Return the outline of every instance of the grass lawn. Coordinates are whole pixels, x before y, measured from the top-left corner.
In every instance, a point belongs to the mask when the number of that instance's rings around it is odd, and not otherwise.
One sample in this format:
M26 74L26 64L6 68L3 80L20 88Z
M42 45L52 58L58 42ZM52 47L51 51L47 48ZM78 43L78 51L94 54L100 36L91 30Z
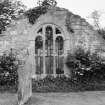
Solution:
M32 97L28 103L24 105L105 105L105 91L92 91L90 92L79 92L63 93L33 93ZM11 93L13 94L4 93L6 94L0 94L0 105L16 105L16 94Z
M16 94L11 93L13 94L7 93L0 93L0 105L16 105L16 101L17 99Z

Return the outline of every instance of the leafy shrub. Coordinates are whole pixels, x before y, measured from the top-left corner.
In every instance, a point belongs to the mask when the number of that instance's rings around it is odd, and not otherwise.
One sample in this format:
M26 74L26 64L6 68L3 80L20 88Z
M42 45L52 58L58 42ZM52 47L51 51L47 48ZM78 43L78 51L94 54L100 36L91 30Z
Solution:
M105 82L100 83L96 82L84 82L86 83L82 82L80 84L80 82L72 80L73 79L63 76L59 77L59 76L55 78L51 76L47 76L47 77L41 80L34 80L33 78L32 82L33 86L32 84L32 91L35 92L42 92L40 93L45 92L43 93L50 92L71 92L76 91L74 92L79 91L88 91L99 90L97 91L101 90L105 90Z
M76 54L72 54L68 55L68 58L66 63L67 65L71 70L72 67L72 78L80 82L80 81L85 82L96 81L100 81L104 79L105 81L105 64L104 64L102 59L95 53L91 54L89 51L85 52L84 50L80 49L79 49L74 53Z
M17 85L18 79L18 72L17 74L18 64L16 63L17 59L15 54L13 54L12 48L8 53L4 53L0 58L0 85L3 86L12 86Z
M58 76L55 78L52 76L48 76L43 79L41 80L34 80L33 78L32 85L33 83L32 88L33 92L66 92L74 90L73 89L72 85L72 81L70 80L71 79L64 76Z
M89 51L85 52L84 50L80 49L79 49L73 54L68 55L68 56L66 64L72 71L72 78L69 78L65 76L58 76L55 78L51 76L47 76L47 77L41 80L34 80L32 81L33 87L32 85L33 92L63 92L80 91L84 91L89 90L87 91L94 90L105 90L105 65L102 59L95 53L91 54Z

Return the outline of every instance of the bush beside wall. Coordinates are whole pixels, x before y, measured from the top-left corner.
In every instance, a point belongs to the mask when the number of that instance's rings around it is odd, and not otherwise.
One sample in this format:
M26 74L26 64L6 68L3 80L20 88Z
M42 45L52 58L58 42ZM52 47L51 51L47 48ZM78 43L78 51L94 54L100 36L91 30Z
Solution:
M33 92L63 92L82 91L105 90L105 64L103 60L95 53L91 54L88 50L86 53L83 49L79 49L73 54L68 55L67 61L66 64L71 71L72 69L72 77L70 78L64 76L53 78L55 77L48 76L42 80L37 80L39 81L32 80L33 86Z
M1 56L0 57L0 89L1 91L12 90L14 91L17 90L18 80L18 72L17 74L18 64L16 63L17 59L15 53L14 55L12 48L11 50L6 52Z
M103 83L92 81L94 82L85 82L75 81L71 79L64 76L62 77L56 77L56 78L49 76L51 77L47 77L42 80L35 81L33 78L32 83L33 84L32 87L32 91L35 92L41 93L52 92L72 92L87 91L94 91L105 90L105 81L101 82Z
M93 53L92 55L89 51L85 52L83 49L79 49L72 55L73 54L68 55L68 58L66 63L67 65L71 70L72 67L72 79L77 79L79 81L85 82L96 81L100 81L105 80L105 61L100 58L97 53Z
M79 48L76 52L76 53L68 55L67 61L66 64L72 71L72 76L73 77L69 78L63 75L62 76L58 76L55 78L51 76L48 76L41 80L32 80L32 88L33 92L69 92L76 91L74 92L81 91L105 90L105 66L104 62L96 53L92 54L88 51L89 52L84 52L84 50L80 49ZM7 91L11 92L15 92L17 91L18 83L18 73L17 75L18 64L15 62L19 60L17 60L16 55L14 55L12 50L10 50L9 53L4 53L3 56L0 57L0 92L4 92Z

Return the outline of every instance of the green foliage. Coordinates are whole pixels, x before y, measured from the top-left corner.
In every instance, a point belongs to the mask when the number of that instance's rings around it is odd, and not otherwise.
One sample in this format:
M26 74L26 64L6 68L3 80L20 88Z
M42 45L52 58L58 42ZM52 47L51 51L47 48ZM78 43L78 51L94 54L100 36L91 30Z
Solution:
M28 18L29 19L29 23L34 24L36 21L40 16L41 15L46 13L47 12L47 8L46 7L42 7L40 6L38 7L37 7L33 9L28 10L25 14Z
M56 1L52 0L45 0L41 2L39 0L39 4L38 2L39 6L36 7L27 11L26 13L25 11L25 14L28 18L29 19L29 23L34 24L39 17L44 14L47 13L47 12L49 8L49 7L54 6L56 6L57 2L56 4Z
M74 31L71 25L70 16L71 18L72 13L67 12L69 13L67 13L66 22L66 27L69 32L74 33Z
M3 56L0 57L0 85L3 86L12 86L17 85L18 79L18 75L17 71L18 67L18 63L15 62L18 62L15 53L14 55L11 48L11 51L8 53L4 53Z
M68 78L64 76L58 76L55 78L51 76L47 76L47 77L41 80L34 80L33 78L32 83L33 84L32 87L33 92L42 92L40 93L45 92L43 93L48 92L71 92L76 91L74 92L81 91L86 91L89 90L87 91L91 90L89 91L99 90L97 91L101 90L105 90L105 82L99 83L101 82L93 82L95 81L91 82L81 82L75 81L70 78Z
M38 5L43 6L56 6L57 4L58 3L54 0L45 0L41 1L39 0L38 3Z
M72 76L73 74L72 78L83 82L95 81L96 79L96 81L99 80L97 81L105 80L105 65L101 59L96 53L92 54L89 52L85 52L84 50L80 49L78 49L73 56L72 54L68 55L67 63L66 63L69 68L72 69Z
M5 31L7 26L10 24L13 19L17 18L17 16L18 16L22 13L24 12L25 8L25 6L19 1L12 1L8 0L4 0L0 2L0 33L1 35L2 31Z
M98 30L97 30L100 35L105 39L105 29L100 29Z
M72 81L70 80L71 79L64 76L60 76L59 78L59 76L55 78L52 76L48 76L43 79L41 80L33 80L32 83L33 81L32 85L33 83L32 88L33 92L64 92L71 91L72 90L71 85L72 85Z

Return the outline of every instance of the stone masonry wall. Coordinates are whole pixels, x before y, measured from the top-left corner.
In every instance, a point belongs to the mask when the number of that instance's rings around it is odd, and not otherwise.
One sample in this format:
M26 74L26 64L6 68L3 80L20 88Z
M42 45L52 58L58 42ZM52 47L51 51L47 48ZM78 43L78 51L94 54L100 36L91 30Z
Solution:
M58 8L52 8L44 15L40 16L34 25L31 25L28 21L28 19L24 16L20 19L12 22L12 23L2 35L1 34L0 41L0 54L1 54L6 50L10 50L8 49L13 48L18 53L18 57L24 61L25 60L25 56L30 52L33 56L34 58L34 50L35 33L34 33L40 25L42 25L48 23L54 24L60 27L64 33L65 39L65 46L68 51L73 53L78 47L80 47L86 50L90 50L92 52L96 51L96 50L104 56L105 42L99 34L95 31L94 31L93 27L86 22L85 19L84 19L77 15L75 15L67 10L65 9L60 8L56 7ZM33 67L35 67L35 64L33 64ZM67 29L69 28L70 30Z
M105 41L102 37L102 36L98 34L88 22L86 22L86 20L77 15L74 15L72 14L69 16L70 26L73 30L74 31L73 36L75 38L73 38L75 41L74 49L80 47L87 51L88 50L92 51L90 52L96 52L94 51L101 53L99 52L103 53L104 53L105 47L104 48L105 44ZM67 13L69 14L71 13ZM103 49L103 52L102 51Z
M67 36L66 34L69 34L70 44L70 49L74 49L79 46L80 46L87 50L88 49L89 49L94 52L95 49L100 49L100 45L103 50L104 48L105 43L104 41L100 35L98 35L98 33L94 31L93 27L86 22L85 19L84 19L77 15L72 14L72 13L65 9L57 8L53 9L49 10L49 11L46 16L46 14L40 17L36 23L36 26L45 22L46 24L47 20L49 22L51 22L52 19L52 23L60 25L61 27L65 32L65 36ZM24 52L30 45L30 43L32 43L30 39L32 39L33 35L30 34L33 26L28 22L28 19L23 17L22 19L18 20L13 22L10 27L8 27L6 32L3 33L0 38L0 54L2 54L6 49L10 49L11 47L15 49L20 52ZM66 31L66 19L68 18L69 23L69 28L71 28L72 29L74 33L70 32L69 33L67 29ZM65 25L64 23L65 21Z

